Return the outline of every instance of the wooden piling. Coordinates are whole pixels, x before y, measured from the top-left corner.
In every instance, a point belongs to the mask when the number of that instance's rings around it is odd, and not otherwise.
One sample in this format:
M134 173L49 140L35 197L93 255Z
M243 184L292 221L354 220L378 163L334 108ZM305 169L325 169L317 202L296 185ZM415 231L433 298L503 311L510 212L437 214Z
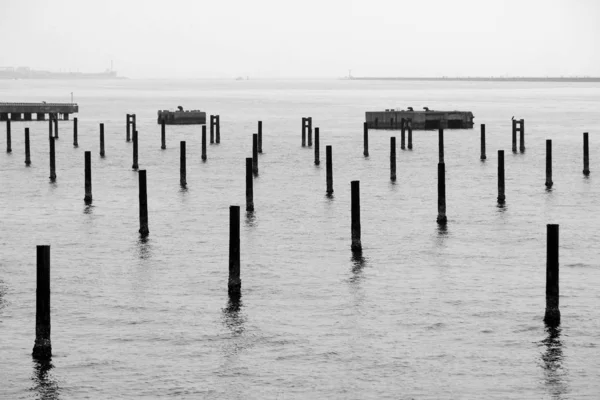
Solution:
M547 224L547 257L546 280L546 305L544 321L548 326L559 326L561 318L559 308L559 224Z
M229 249L229 267L228 290L229 295L236 297L240 296L241 292L240 265L240 206L230 206L230 226Z
M92 203L92 181L91 158L91 151L85 151L84 156L84 160L85 168L84 166L85 188L85 194L84 199L85 203Z
M548 139L547 141L546 139L546 179L545 186L550 189L553 185L552 176L552 140Z
M258 153L262 153L262 121L258 121Z
M439 163L445 163L444 158L444 132L442 128L439 128L438 133L438 137L439 157Z
M32 354L33 358L43 360L50 359L52 355L51 340L51 319L50 296L50 245L38 245L36 257L37 267L36 278L36 336Z
M138 174L139 176L139 210L140 226L139 233L143 236L149 235L148 220L148 210L147 193L147 189L146 170L139 170ZM135 137L136 131L134 131L134 139Z
M445 163L438 163L438 210L437 223L441 225L446 225L447 221L446 210L446 201L445 178Z
M320 131L319 127L315 127L315 131L314 160L314 165L319 165L320 163Z
M406 124L406 120L403 118L401 118L401 150L405 150L405 136Z
M253 133L252 138L252 145L253 173L258 176L258 135Z
M7 153L11 153L12 152L11 139L11 122L12 121L8 120L6 122L6 129L7 149Z
M390 137L390 178L392 182L396 182L396 137Z
M219 144L220 142L220 115L216 115L215 117L216 121L216 130L215 134L216 136L215 141L216 139L216 144Z
M166 138L165 123L164 119L162 120L161 121L161 149L166 149Z
M131 123L132 135L137 133L137 121L136 114L131 114Z
M73 145L74 147L78 147L78 119L79 118L75 117L73 119Z
M186 142L184 141L180 141L180 184L183 188L187 185L186 174Z
M130 142L131 138L131 114L126 114L126 141L129 142Z
M412 121L410 118L407 123L408 137L408 146L407 146L409 150L412 150L413 147L412 142Z
M351 249L354 252L358 252L362 251L361 236L360 208L360 190L359 181L351 181L351 236L352 240Z
M512 122L512 149L513 153L516 153L517 151L517 142L516 123L517 121L513 119Z
M302 142L302 147L305 147L306 145L306 120L308 120L304 117L302 117L302 134L301 138L302 138L301 144Z
M25 163L28 167L31 163L30 154L30 138L29 127L25 128Z
M137 171L139 167L138 162L138 132L137 130L133 130L133 160L132 169Z
M250 212L254 212L253 191L253 158L246 158L246 211Z
M55 139L59 139L58 121L58 115L56 115L54 119L54 135Z
M55 152L55 140L52 136L49 140L50 152L50 158L49 156L50 164L50 179L53 183L56 179L56 173Z
M504 150L498 150L498 195L497 200L499 204L505 204L505 180L504 157Z
M369 157L368 144L368 127L367 122L364 122L363 125L363 153L364 157Z
M583 135L583 158L584 166L583 173L586 177L590 174L589 165L589 147L588 136L588 132L584 132Z
M53 123L51 117L48 122L49 122L49 138L53 138Z
M481 124L481 151L480 160L486 160L486 137L485 124Z
M103 157L105 156L104 136L104 123L100 123L100 156Z
M308 117L307 121L308 125L307 127L308 147L311 147L312 145L312 117Z
M326 191L327 195L331 196L334 192L333 187L333 179L332 156L332 146L327 144L326 149L326 177L327 189Z
M521 153L524 153L525 151L525 130L524 119L520 119L519 123L520 127L519 126L520 138L520 146L519 148Z
M207 160L207 156L206 131L206 125L202 125L202 151L202 157L201 155L202 161L206 161Z
M214 144L214 116L212 115L210 115L209 121L210 121L209 125L210 139L210 144Z

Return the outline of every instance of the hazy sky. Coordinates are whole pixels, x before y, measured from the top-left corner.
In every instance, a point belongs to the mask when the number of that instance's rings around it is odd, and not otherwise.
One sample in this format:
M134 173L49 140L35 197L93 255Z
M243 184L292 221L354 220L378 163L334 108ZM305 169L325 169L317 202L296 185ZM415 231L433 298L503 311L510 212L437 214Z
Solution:
M301 0L297 1L279 0L145 0L0 0L0 66L28 66L39 69L96 72L105 70L113 59L118 74L129 77L230 78L243 75L255 78L280 77L335 77L347 75L350 68L354 76L523 76L600 75L600 0L411 0Z

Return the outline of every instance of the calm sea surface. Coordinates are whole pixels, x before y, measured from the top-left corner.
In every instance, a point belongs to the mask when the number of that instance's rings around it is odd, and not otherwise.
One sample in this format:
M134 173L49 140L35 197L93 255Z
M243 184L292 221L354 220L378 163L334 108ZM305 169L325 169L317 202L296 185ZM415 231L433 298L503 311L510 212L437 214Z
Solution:
M600 397L600 84L520 83L318 81L122 81L98 82L58 81L0 81L0 101L70 102L70 92L79 106L79 148L72 146L72 121L60 123L57 145L57 182L49 183L47 122L13 122L11 155L5 152L5 123L0 124L0 397L8 399L137 398L314 399L463 399L486 398L576 399ZM398 150L397 182L389 181L389 137L399 131L370 131L370 158L362 157L363 112L407 106L474 112L477 129L445 131L448 229L437 227L437 131L415 131L413 151ZM255 216L241 215L242 300L233 308L227 297L229 205L245 206L245 158L250 156L258 119L263 121L263 149L254 186ZM35 333L36 245L51 244L52 336L52 365L37 365L31 356ZM221 144L208 146L208 162L201 162L200 126L167 126L167 150L161 150L156 111L180 106L221 115ZM543 325L545 301L546 226L549 222L560 224L560 278L562 326L554 332ZM140 138L139 165L148 172L149 238L143 242L138 235L138 174L132 170L132 144L125 141L125 113L136 113ZM353 258L350 249L350 180L360 180L363 259ZM300 132L302 116L311 116L321 135L321 166L313 165L313 149L301 147ZM511 117L526 120L526 154L511 153ZM497 152L506 150L506 207L497 208ZM84 150L92 150L93 206L84 205ZM333 145L334 198L325 197L325 145ZM545 190L545 139L553 139L554 170L552 191ZM179 187L179 143L186 139L188 152L187 191ZM590 178L582 175L582 132L590 132ZM479 161L479 123L487 124L488 161ZM24 167L24 127L31 128L31 167ZM106 158L99 157L98 124L105 123Z

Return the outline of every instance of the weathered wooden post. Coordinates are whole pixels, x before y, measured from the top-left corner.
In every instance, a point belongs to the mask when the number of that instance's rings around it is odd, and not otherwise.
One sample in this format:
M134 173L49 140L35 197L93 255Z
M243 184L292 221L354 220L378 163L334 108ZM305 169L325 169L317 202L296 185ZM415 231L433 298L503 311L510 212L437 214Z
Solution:
M364 157L369 157L368 144L368 129L367 122L364 122L363 125L363 153Z
M246 211L250 212L254 212L253 191L253 158L246 158Z
M405 136L406 124L406 120L403 118L401 118L401 149L404 150L405 150Z
M137 132L137 119L136 114L131 114L131 123L132 135Z
M92 202L92 181L91 158L91 151L84 151L84 161L85 165L84 169L85 183L85 192L84 201L87 205Z
M524 119L520 119L519 123L520 141L520 152L523 153L525 152L525 130Z
M54 135L55 139L59 139L58 121L58 114L57 114L54 119Z
M202 161L206 161L207 159L207 155L206 136L206 126L204 125L202 125Z
M133 130L133 160L132 169L137 171L139 167L138 162L138 132L137 130Z
M480 160L485 160L486 158L486 138L485 133L486 135L485 128L485 124L481 124L481 153Z
M74 147L78 147L78 119L79 118L75 117L73 119L73 145Z
M354 252L358 252L362 251L361 236L360 208L360 198L359 181L351 181L351 235L352 239L351 250Z
M548 326L559 326L561 318L559 308L559 224L547 224L547 257L546 280L546 307L544 321Z
M589 147L588 136L588 132L584 132L583 135L583 156L584 166L583 173L586 177L590 174L589 165Z
M516 153L517 151L517 136L516 129L517 131L516 125L517 121L513 119L512 120L512 149L513 153Z
M139 170L139 207L140 227L139 232L142 236L146 236L149 234L148 221L148 212L147 191L146 170ZM135 137L136 131L134 131L134 139Z
M329 197L333 194L333 179L332 156L332 146L327 144L326 149L326 176L327 190L326 192Z
M184 141L180 141L180 184L183 188L187 185L186 174L186 142Z
M216 121L216 144L219 144L220 142L220 115L216 115L215 117Z
M258 176L258 135L253 133L252 137L253 141L252 142L252 149L253 169L253 173Z
M497 200L499 204L505 204L505 180L504 157L504 150L498 150L498 195Z
M409 119L407 123L408 125L408 149L411 150L412 150L413 146L412 145L412 119Z
M546 179L545 186L550 189L553 185L552 176L552 140L548 139L547 141L546 139Z
M51 118L50 116L49 123L49 138L53 138L53 123Z
M314 157L314 164L319 166L320 162L320 131L319 127L315 127L315 136Z
M210 144L214 144L214 116L212 115L210 115L210 122L209 126L210 138Z
M390 137L390 177L392 182L396 182L396 137Z
M50 245L37 245L37 264L36 295L36 336L32 354L34 358L42 360L46 359L50 359L52 355L51 340L50 285Z
M258 121L258 153L262 153L262 121Z
M308 127L307 125L308 142L308 146L311 147L312 145L312 117L308 117L307 121Z
M306 122L307 118L303 117L302 118L302 147L305 147L306 145Z
M445 178L445 163L438 163L438 210L437 223L441 225L446 225L447 221L446 210L446 201Z
M126 140L128 143L131 139L130 137L131 135L131 114L126 114Z
M161 121L161 149L166 149L166 138L165 125L165 121L163 118Z
M100 123L100 156L103 157L105 156L104 136L104 123Z
M444 132L442 128L439 128L438 134L439 138L438 140L439 152L439 163L445 163L444 158Z
M26 166L29 166L31 164L30 155L30 139L29 128L25 128L25 162Z
M240 206L230 206L230 226L229 249L229 267L228 290L229 296L235 297L239 297L241 293L240 264Z
M55 140L52 136L49 140L50 150L50 179L53 183L56 179L56 174L55 153Z
M7 147L7 153L11 153L12 152L11 141L11 122L12 121L8 120L6 122L6 129Z

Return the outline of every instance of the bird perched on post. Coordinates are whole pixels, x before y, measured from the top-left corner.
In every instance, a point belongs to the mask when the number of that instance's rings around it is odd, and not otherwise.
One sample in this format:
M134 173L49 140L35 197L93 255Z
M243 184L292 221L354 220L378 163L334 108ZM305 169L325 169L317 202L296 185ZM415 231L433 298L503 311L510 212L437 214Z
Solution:
M429 111L429 108L428 107L424 107L423 108L425 111Z
M413 111L413 107L408 107L406 108L410 111Z

